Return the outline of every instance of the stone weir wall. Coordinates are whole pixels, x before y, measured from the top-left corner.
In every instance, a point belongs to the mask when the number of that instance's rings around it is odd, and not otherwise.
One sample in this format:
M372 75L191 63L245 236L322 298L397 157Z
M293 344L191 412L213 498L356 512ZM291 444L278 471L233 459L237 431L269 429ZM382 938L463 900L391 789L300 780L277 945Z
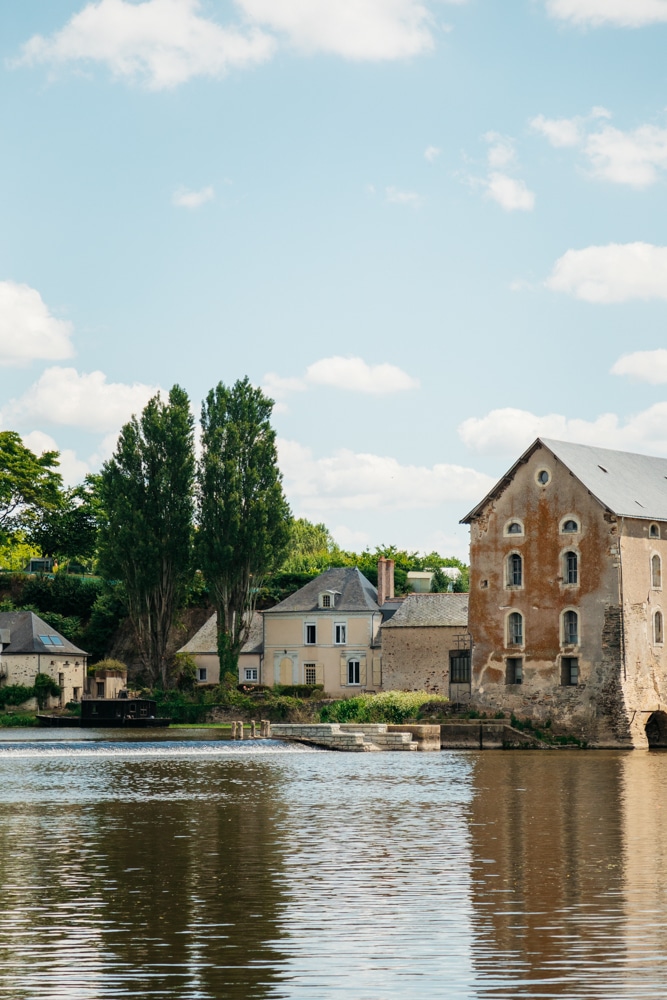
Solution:
M271 724L270 733L272 738L288 740L321 746L329 749L361 752L384 751L420 751L440 749L440 725L426 725L404 726L380 724L332 723L330 724Z

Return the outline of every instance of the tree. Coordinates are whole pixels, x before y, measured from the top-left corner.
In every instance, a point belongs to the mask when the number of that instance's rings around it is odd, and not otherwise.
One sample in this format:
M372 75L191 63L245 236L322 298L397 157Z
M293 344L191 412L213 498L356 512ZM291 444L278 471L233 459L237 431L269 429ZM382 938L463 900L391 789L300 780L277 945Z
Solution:
M199 563L208 585L210 595L217 612L219 653L221 676L226 672L236 672L239 652L247 637L259 590L265 576L280 565L289 540L291 516L282 488L282 478L278 468L274 432L270 423L273 402L245 378L229 388L222 383L210 391L202 407L202 453L198 481L199 528L198 533Z
M153 680L159 678L165 687L167 680L166 650L169 630L191 576L195 469L193 423L188 397L183 389L176 385L171 389L166 403L157 395L148 402L139 421L135 416L123 427L114 456L103 467L98 487L104 516L100 534L100 565L107 578L121 580L125 588L129 616L134 628L142 658Z
M291 521L289 543L286 557L280 569L284 573L299 573L323 570L344 560L344 555L338 547L326 526L322 523L315 524L304 518L298 518Z
M64 492L62 496L62 506L60 510L43 509L32 518L27 534L28 540L39 548L44 556L65 560L87 561L92 559L96 550L99 524L102 514L99 496L99 476L87 476L83 484Z
M21 437L14 431L1 431L0 436L0 539L9 539L34 516L44 511L58 511L62 504L62 479L57 470L59 455L58 451L46 451L39 457L23 444Z
M452 581L443 571L442 567L436 567L433 573L430 589L431 593L442 593L449 592L452 588Z

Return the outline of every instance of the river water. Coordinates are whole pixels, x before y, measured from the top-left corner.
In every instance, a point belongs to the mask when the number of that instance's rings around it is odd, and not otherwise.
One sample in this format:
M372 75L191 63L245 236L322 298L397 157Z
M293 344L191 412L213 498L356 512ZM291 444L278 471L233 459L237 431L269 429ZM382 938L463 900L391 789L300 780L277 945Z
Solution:
M346 1000L541 998L663 1000L667 994L667 753L633 751L474 752L343 754L265 742L232 744L214 739L114 735L65 731L22 734L5 730L0 734L0 999L123 998Z

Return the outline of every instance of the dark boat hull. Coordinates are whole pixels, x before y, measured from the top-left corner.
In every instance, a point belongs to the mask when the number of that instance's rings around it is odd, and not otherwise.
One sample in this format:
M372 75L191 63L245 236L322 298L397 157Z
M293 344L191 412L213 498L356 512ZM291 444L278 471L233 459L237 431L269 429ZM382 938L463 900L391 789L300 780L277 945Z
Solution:
M36 717L39 726L52 728L53 727L64 728L81 727L81 721L79 717L73 716L69 717L63 716L56 716L42 715L38 714Z
M98 719L89 718L78 722L82 728L167 728L172 720L169 718L132 718L127 717L123 719L106 718Z

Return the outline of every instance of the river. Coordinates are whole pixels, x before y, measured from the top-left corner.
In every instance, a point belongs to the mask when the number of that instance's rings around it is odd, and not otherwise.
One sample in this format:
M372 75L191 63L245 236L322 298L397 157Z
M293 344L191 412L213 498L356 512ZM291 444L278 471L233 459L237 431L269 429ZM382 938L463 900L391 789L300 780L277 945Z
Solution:
M191 1000L370 1000L536 998L664 1000L667 993L667 753L634 751L472 752L344 754L267 742L231 743L212 738L116 734L0 731L0 996L1 1000L143 998Z

